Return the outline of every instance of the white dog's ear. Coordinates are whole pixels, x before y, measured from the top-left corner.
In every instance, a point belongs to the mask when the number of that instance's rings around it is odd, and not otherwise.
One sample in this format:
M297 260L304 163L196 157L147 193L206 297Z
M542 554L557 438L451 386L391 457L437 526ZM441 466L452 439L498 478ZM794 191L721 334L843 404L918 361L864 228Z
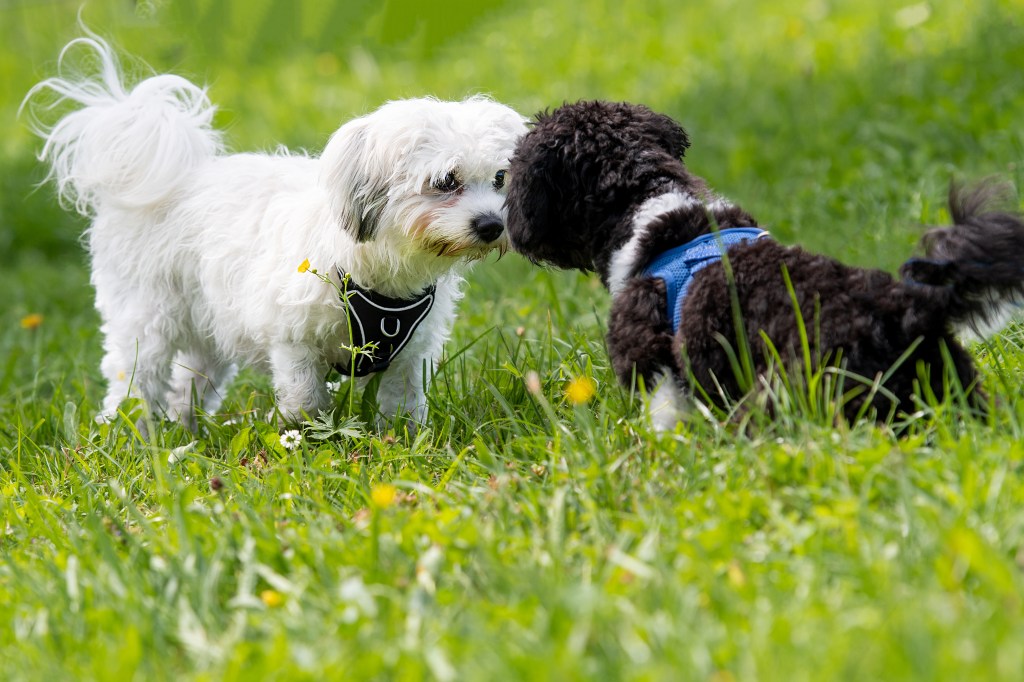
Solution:
M330 139L321 156L320 184L328 192L332 214L338 224L360 242L372 240L379 226L380 218L388 202L388 190L391 185L390 178L394 171L389 165L385 156L370 139L371 133L360 118L341 127Z

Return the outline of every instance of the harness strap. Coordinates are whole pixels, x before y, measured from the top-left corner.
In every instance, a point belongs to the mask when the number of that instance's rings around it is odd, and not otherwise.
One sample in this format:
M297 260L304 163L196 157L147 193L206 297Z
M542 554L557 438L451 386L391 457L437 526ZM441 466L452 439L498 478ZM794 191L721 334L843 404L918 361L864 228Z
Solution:
M436 285L431 285L420 294L408 299L394 298L360 287L350 278L341 297L346 306L351 334L351 345L356 349L371 343L376 344L374 349L354 353L353 359L347 364L335 363L333 368L344 376L361 377L387 369L398 354L405 347L420 324L432 308L435 299ZM339 275L344 282L346 274L339 270Z
M768 236L768 232L756 227L739 227L726 229L703 235L687 243L664 252L657 257L642 273L645 276L663 280L666 288L666 300L669 318L673 323L673 331L677 333L681 325L681 313L684 299L696 273L709 265L720 261L728 248L734 245Z

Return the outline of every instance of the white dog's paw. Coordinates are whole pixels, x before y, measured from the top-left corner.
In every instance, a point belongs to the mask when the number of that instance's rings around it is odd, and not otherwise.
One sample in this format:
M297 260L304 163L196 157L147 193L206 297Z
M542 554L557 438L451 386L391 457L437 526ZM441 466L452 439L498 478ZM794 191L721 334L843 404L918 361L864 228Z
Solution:
M373 421L375 430L382 434L393 429L399 435L403 430L408 434L410 438L414 438L420 429L425 423L425 413L422 419L418 420L412 415L407 413L403 413L392 415L388 415L378 412Z
M280 429L291 428L299 425L318 414L317 409L312 412L301 410L289 410L283 409L280 405L268 413L266 420L269 424L274 424Z
M644 405L646 414L653 429L659 433L665 433L673 431L684 415L683 404L684 398L679 388L671 375L665 374L658 379L654 390L646 396Z
M428 409L424 396L418 396L422 399L411 401L412 409L407 409L405 401L397 402L380 400L378 414L375 420L379 428L385 428L402 423L413 424L419 426L427 423Z

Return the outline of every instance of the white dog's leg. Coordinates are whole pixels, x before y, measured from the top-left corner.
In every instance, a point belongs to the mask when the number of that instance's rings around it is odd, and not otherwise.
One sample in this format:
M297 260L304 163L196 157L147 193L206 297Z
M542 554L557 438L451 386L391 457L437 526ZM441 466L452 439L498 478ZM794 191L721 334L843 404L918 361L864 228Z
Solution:
M423 373L425 364L432 364L430 359L417 355L406 355L402 354L383 374L376 394L382 422L387 422L402 414L408 414L417 425L425 423L427 415L427 403L424 388L424 378Z
M397 415L408 414L413 420L412 429L426 423L428 409L425 391L432 373L441 357L443 346L447 340L456 315L456 307L462 296L461 291L462 277L450 273L439 281L433 307L411 340L382 376L377 395L377 399L382 425L393 420Z
M303 413L315 418L319 411L328 407L330 403L330 397L324 381L328 368L321 354L315 349L300 344L280 343L271 348L270 361L278 411L286 422L297 422L303 418Z
M170 388L167 398L167 412L170 417L178 419L188 428L194 430L196 426L196 411L201 408L207 413L216 412L222 402L224 390L236 373L236 366L220 361L211 355L192 351L194 352L178 353L172 366Z
M680 389L673 378L670 372L666 371L658 376L654 383L655 387L646 397L645 404L645 411L653 428L660 433L672 431L685 414L682 405L684 399Z
M115 419L121 402L130 395L143 398L154 413L159 414L164 410L163 399L166 394L171 352L166 338L158 333L136 333L123 331L124 327L109 322L103 325L104 341L104 356L101 362L101 371L108 383L99 421L110 421Z

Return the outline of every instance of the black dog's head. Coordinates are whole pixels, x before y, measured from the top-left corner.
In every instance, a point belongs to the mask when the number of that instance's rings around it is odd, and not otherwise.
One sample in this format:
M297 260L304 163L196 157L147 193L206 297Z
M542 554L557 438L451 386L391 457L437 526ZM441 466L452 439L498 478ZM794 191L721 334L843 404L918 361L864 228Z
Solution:
M513 248L532 260L584 271L595 269L595 257L628 239L628 225L621 224L628 211L670 183L688 181L681 158L690 143L684 130L675 120L640 105L597 101L582 101L537 114L533 129L520 140L510 166L511 182L507 199L509 235Z

